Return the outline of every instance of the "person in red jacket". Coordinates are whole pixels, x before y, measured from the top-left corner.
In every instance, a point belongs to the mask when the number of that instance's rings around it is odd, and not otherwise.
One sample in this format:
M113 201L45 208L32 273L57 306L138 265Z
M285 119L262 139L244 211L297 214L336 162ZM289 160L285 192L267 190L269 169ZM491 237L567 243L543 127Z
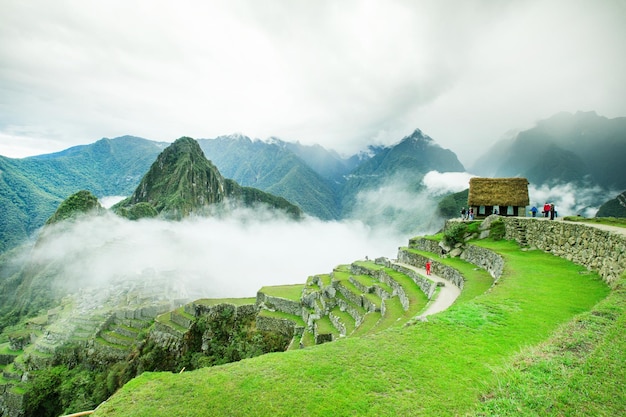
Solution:
M544 217L548 218L550 211L550 203L546 202L543 207L543 211Z
M431 262L432 261L428 260L425 265L426 273L426 275L431 275Z

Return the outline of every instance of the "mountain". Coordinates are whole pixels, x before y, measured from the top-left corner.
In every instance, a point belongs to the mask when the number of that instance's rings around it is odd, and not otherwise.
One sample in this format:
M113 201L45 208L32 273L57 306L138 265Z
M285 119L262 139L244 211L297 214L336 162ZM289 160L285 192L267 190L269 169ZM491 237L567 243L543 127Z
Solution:
M365 159L369 159L371 155L365 155L360 154L354 155L348 158L341 157L337 152L325 148L319 145L304 145L297 142L285 142L273 137L272 142L288 150L298 157L317 173L323 177L332 181L336 184L340 184L344 182L347 174L354 169Z
M501 177L520 176L528 178L530 182L538 185L545 184L570 183L596 185L609 189L626 189L626 165L623 160L626 153L626 117L610 119L598 115L594 112L578 112L574 114L563 112L545 120L539 121L535 127L518 133L511 138L501 141L479 158L472 168L472 172L486 176L497 176Z
M138 217L134 206L141 204L150 204L155 212L169 217L180 218L195 212L199 212L210 206L230 200L237 201L247 206L257 203L263 203L275 208L280 208L296 216L301 215L301 210L286 200L249 187L242 187L234 181L225 179L216 167L205 156L198 143L193 138L181 137L163 151L149 169L131 196L112 207L118 214L126 215L130 212L132 217Z
M454 153L450 150L441 147L432 139L417 128L411 135L405 137L398 143L392 146L379 148L373 156L360 164L348 174L347 180L342 189L343 216L348 216L354 207L357 195L361 192L374 189L390 181L405 183L411 191L419 191L422 187L421 180L426 173L435 170L441 172L463 172L464 168Z
M52 224L71 219L82 214L86 214L92 212L101 212L104 210L97 198L90 192L86 190L82 190L69 197L61 203L56 211L48 220L45 224Z
M226 177L231 179L243 186L249 186L284 198L298 205L307 213L325 220L337 219L340 213L337 209L336 195L337 190L332 181L319 174L304 161L287 148L284 142L277 141L267 142L252 139L242 135L219 136L214 139L199 139L198 142L208 159L212 161Z
M114 139L102 139L92 144L73 147L61 152L19 159L0 156L0 234L0 251L6 250L20 243L45 223L48 218L54 213L60 202L70 195L80 190L89 190L98 197L114 195L129 195L157 156L168 144L129 136Z
M214 139L198 139L202 152L224 176L243 186L232 190L249 201L265 198L249 187L283 198L297 205L306 213L324 220L333 220L360 215L354 212L355 200L360 194L389 181L391 177L408 181L412 190L419 189L422 176L431 169L442 171L458 171L463 169L453 153L440 147L418 130L393 146L370 146L365 151L346 158L317 145L311 146L286 142L273 138L267 141L253 140L242 135L221 136ZM56 153L20 159L0 158L0 252L10 249L26 239L41 227L65 198L80 190L88 190L97 197L131 195L156 158L169 144L128 136L111 139L105 138L89 145L78 146ZM140 202L135 195L135 204L126 208L125 215L131 218L156 216L158 212L156 205ZM380 216L376 212L366 216Z
M601 205L595 217L605 217L626 218L626 190L613 199L610 200Z

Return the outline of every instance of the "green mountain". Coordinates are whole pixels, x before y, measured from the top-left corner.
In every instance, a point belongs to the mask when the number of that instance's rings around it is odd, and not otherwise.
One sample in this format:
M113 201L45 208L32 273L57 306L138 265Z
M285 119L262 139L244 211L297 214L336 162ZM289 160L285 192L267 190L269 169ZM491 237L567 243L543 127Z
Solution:
M69 197L61 203L56 211L48 220L45 224L52 224L74 218L82 214L86 214L92 212L101 212L104 210L97 198L90 191L82 190Z
M610 200L601 205L595 217L605 217L626 218L626 190L613 199Z
M149 204L158 213L169 217L180 218L195 212L200 212L210 206L230 200L238 201L246 205L257 203L265 203L272 207L283 209L295 216L301 215L301 210L284 199L249 187L241 187L235 181L225 179L214 165L206 158L199 145L193 138L182 137L165 149L156 159L131 196L112 207L119 214L134 218L139 217L135 206Z
M597 185L607 189L626 189L626 165L623 160L626 150L626 117L610 119L599 116L594 112L578 112L574 114L568 113L560 113L548 119L538 122L535 127L518 133L515 137L498 143L478 160L472 168L472 172L487 176L523 176L536 185L544 184L571 183Z
M198 142L205 154L220 170L227 177L232 179L243 186L253 187L284 198L298 205L307 213L325 220L337 219L340 215L336 196L338 191L332 180L325 178L289 149L284 142L277 141L265 142L258 140L253 140L243 135L232 135L209 139L200 139Z
M167 144L129 136L112 139L102 139L90 145L78 146L56 153L20 159L7 158L0 155L0 234L0 251L10 249L26 239L45 223L64 199L80 190L89 190L98 197L117 195L129 195L157 156Z

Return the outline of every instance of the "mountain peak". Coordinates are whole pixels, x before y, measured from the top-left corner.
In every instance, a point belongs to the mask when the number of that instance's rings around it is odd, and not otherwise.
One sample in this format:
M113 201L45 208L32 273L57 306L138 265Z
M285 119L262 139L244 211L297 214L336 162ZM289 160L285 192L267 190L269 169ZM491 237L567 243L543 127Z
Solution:
M139 203L148 203L159 213L164 212L178 218L186 215L206 205L223 201L225 194L225 180L214 165L207 160L197 141L189 137L181 137L165 149L157 158L143 178L132 196L116 205L116 209L128 208Z
M181 137L164 150L157 158L143 178L132 196L115 205L113 209L120 215L133 219L152 216L163 213L168 217L180 219L194 212L199 212L208 206L223 202L229 198L249 206L258 203L265 203L275 208L283 209L297 218L301 213L300 209L282 198L251 188L239 186L235 181L225 179L213 163L206 158L198 142L190 137ZM243 136L240 140L250 140Z
M409 140L417 141L422 142L429 142L433 144L435 144L434 140L429 136L425 134L418 128L416 128L411 134L405 137L401 140L401 142Z
M91 212L98 212L104 210L98 201L98 200L90 191L82 190L69 197L61 203L53 215L47 220L46 224L53 224L65 220L77 217L77 216Z

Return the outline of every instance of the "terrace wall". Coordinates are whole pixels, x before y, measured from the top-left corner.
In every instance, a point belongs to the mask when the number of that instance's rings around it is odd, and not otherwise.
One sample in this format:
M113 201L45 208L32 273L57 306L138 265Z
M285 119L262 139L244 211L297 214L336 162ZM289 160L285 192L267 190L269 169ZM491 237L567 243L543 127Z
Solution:
M626 236L616 232L604 230L593 226L579 223L528 218L502 218L505 224L505 239L510 239L553 254L597 272L606 283L611 284L626 270Z

